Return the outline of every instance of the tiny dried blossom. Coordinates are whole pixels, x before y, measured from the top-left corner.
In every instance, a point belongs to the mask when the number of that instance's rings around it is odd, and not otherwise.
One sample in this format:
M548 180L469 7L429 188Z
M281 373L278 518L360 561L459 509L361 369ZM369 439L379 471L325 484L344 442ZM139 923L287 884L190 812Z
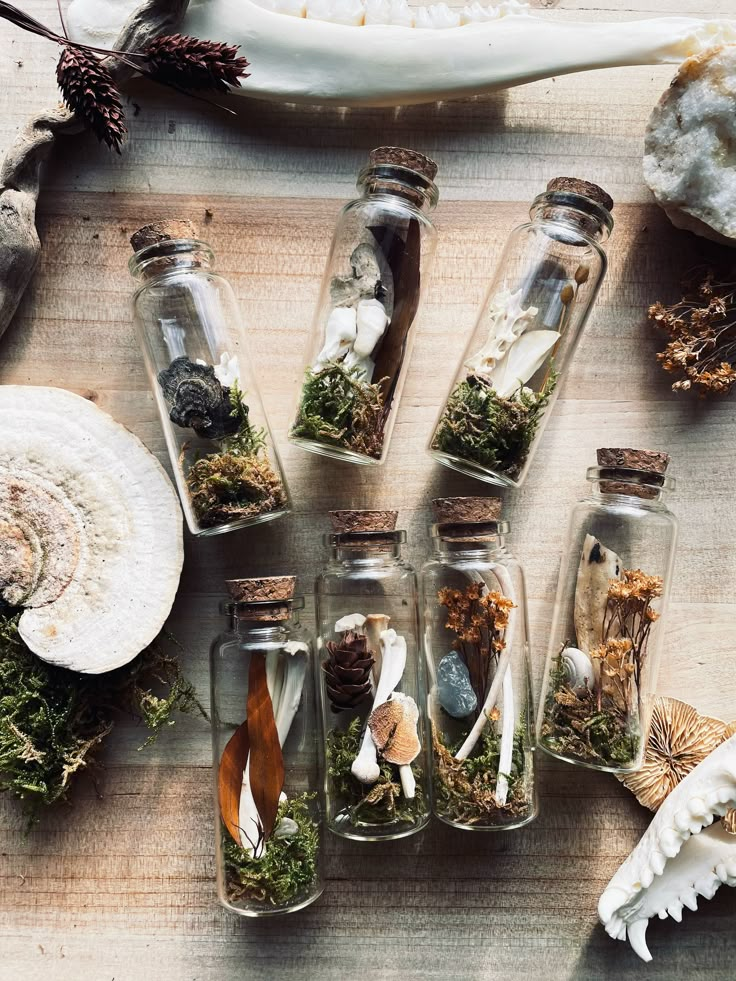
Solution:
M662 595L663 583L662 577L646 575L639 569L633 570L623 570L622 579L613 579L609 580L608 595L609 600L622 602L633 600L649 602Z
M657 302L649 308L649 320L669 334L670 339L664 350L656 356L665 371L679 377L672 386L673 391L686 391L695 386L701 396L729 393L736 382L736 282L728 279L719 280L711 268L699 268L692 273L689 281L683 284L684 295L679 302L670 306Z

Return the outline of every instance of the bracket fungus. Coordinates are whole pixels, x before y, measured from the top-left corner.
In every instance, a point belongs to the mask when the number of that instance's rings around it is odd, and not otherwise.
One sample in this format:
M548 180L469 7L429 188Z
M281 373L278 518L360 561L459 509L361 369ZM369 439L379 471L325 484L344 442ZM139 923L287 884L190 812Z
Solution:
M47 662L82 673L99 674L128 663L156 637L170 611L178 585L183 559L181 515L175 493L161 465L136 437L87 400L62 389L9 385L0 387L0 415L4 421L0 435L0 596L11 605L25 608L19 622L19 633L30 650Z

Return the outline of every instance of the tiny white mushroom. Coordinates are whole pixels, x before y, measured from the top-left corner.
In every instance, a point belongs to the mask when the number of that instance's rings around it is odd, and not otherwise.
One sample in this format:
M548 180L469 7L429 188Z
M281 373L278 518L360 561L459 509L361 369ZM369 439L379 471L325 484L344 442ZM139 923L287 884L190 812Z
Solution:
M335 623L335 633L343 633L347 631L358 631L362 629L366 621L366 617L358 613L345 615Z

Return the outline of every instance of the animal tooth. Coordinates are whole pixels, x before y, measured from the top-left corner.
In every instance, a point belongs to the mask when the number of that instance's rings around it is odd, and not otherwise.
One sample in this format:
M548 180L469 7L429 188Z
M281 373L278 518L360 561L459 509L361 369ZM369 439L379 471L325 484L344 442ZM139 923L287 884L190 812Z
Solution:
M682 837L673 829L669 828L665 828L660 835L658 841L660 849L667 858L673 858L678 854L683 844Z
M709 900L713 898L719 887L722 884L720 879L713 873L709 872L706 877L696 881L695 886L696 891L706 899Z
M306 17L329 22L353 26L359 26L363 24L365 15L365 9L361 0L306 0Z
M306 17L306 0L269 0L269 7L276 13L302 18Z
M365 5L364 25L368 25L375 24L386 25L390 23L390 15L391 5L389 0L366 0Z
M640 878L641 887L646 890L652 883L654 879L654 873L652 869L648 866L643 869L641 873Z
M452 10L444 3L438 3L424 7L420 7L416 10L415 19L417 28L430 29L445 29L460 26L460 16L457 12Z
M698 898L693 888L690 891L685 893L681 898L684 906L693 911L697 911L698 907Z
M736 796L732 787L725 786L718 789L718 801L721 803L731 804ZM726 810L730 809L728 806Z
M655 850L650 857L650 863L655 874L660 876L663 872L667 862L665 855Z
M682 921L682 915L683 907L682 903L676 900L668 906L667 911L670 916L678 923Z
M390 18L388 24L396 26L415 27L415 18L413 10L409 6L407 0L391 0L390 7Z
M658 914L657 914L659 919L662 920L667 918L668 913L666 909L661 909L663 910L659 910Z
M628 893L620 887L609 885L600 897L598 905L598 915L601 922L607 926L612 923L618 921L618 910L628 901Z
M476 0L471 5L464 7L461 13L461 23L465 24L470 23L478 23L498 19L500 14L498 8L493 8L492 6L484 7Z
M648 919L638 919L628 925L628 938L632 948L642 960L648 962L652 960L652 956L646 944L646 934L648 923Z
M691 817L700 818L705 818L708 814L708 809L704 801L700 797L694 796L689 800L688 809Z
M676 812L674 816L674 824L677 831L684 835L687 831L689 835L690 819L690 815L686 809L683 809Z

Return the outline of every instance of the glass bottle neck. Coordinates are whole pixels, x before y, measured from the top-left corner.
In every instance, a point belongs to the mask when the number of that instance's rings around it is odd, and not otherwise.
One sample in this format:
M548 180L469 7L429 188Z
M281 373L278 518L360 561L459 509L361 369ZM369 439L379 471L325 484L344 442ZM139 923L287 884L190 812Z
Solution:
M549 237L575 243L576 238L599 243L606 242L613 227L613 219L609 211L597 202L583 195L567 191L553 191L540 194L534 201L530 210L531 222L543 224Z
M325 536L325 542L329 547L332 561L344 563L358 563L378 566L396 563L401 560L401 548L406 540L406 533L402 530L389 532L367 532L333 533Z
M133 277L143 282L147 282L162 276L189 270L210 269L214 263L214 255L208 244L191 238L163 241L147 247L135 253L129 260L129 271Z
M357 186L365 199L374 196L391 196L402 200L422 212L429 212L436 206L439 196L438 190L434 182L410 168L389 164L365 166L358 177Z
M505 554L505 537L509 529L508 522L490 522L480 526L476 525L456 526L450 527L433 525L430 530L436 555L442 561L450 561L470 557L489 559Z
M591 496L593 500L614 503L623 503L634 508L666 510L665 498L668 492L674 490L675 480L671 477L628 468L614 468L592 467L587 471L587 479L591 485Z

